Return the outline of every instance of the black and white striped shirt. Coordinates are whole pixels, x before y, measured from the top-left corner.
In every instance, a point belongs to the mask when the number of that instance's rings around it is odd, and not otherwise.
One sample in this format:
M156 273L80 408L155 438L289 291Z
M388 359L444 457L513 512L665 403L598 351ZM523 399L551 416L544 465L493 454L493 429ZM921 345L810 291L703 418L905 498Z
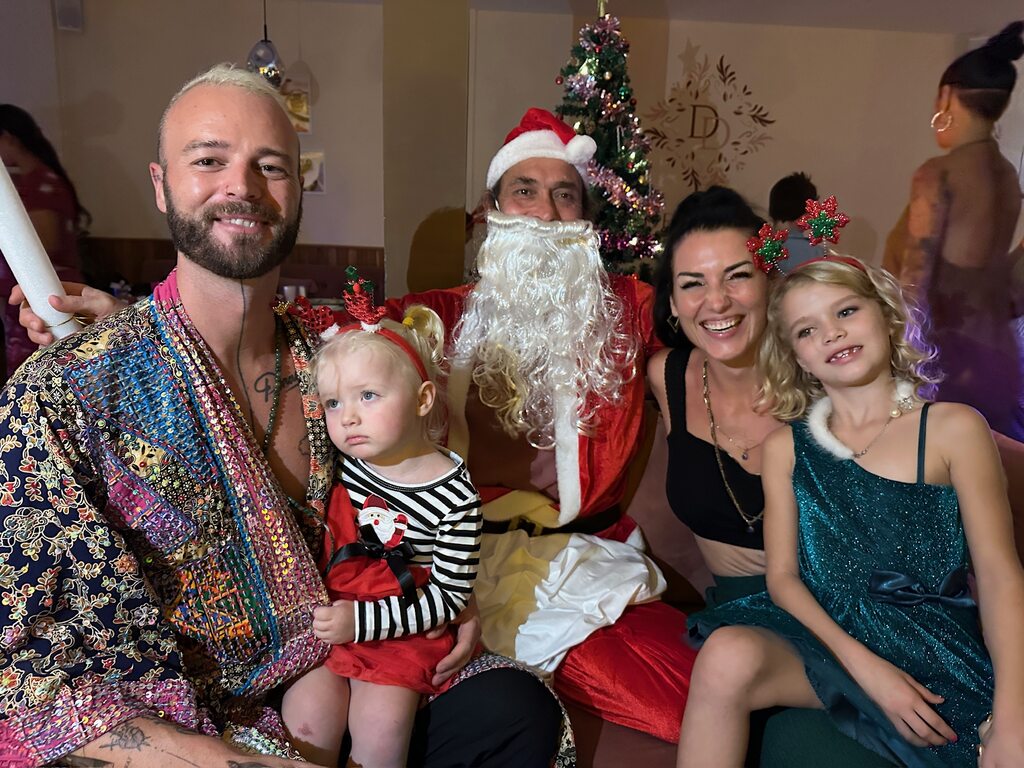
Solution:
M393 638L427 631L456 617L466 607L478 569L482 521L479 496L460 457L450 454L457 466L439 478L424 484L410 485L395 483L375 472L360 460L348 457L342 462L341 481L358 513L371 496L381 497L392 512L405 514L408 525L401 540L410 543L416 553L410 564L430 567L429 582L417 591L417 601L407 603L397 596L387 597L374 601L355 601L355 642Z

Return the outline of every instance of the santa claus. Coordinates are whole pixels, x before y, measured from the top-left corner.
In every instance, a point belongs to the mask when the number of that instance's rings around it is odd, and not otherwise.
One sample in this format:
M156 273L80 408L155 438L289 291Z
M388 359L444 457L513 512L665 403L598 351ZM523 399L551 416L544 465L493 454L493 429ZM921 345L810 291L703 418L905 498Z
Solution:
M380 496L370 495L366 499L362 508L358 511L357 520L361 532L373 533L374 541L369 543L378 543L386 549L393 549L400 544L408 527L408 519L406 515L400 512L396 513L389 509L386 503Z
M644 554L641 533L621 508L628 466L639 445L642 432L645 358L656 349L649 286L629 277L607 274L600 261L599 240L586 216L589 203L584 179L596 145L545 110L530 109L492 160L486 177L491 201L487 235L478 257L479 281L473 285L412 295L394 303L395 309L419 302L433 307L452 331L448 388L449 448L465 456L484 501L485 533L476 588L485 646L555 675L556 687L563 696L609 720L676 741L694 655L682 641L686 616L656 601L666 584L656 566Z

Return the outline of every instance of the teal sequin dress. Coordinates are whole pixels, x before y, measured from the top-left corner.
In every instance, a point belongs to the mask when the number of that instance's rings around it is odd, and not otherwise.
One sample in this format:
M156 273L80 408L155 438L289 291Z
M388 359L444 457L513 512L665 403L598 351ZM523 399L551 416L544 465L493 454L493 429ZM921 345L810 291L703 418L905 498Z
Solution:
M795 459L793 482L799 512L798 561L802 580L829 615L852 636L946 700L935 708L959 737L957 743L919 749L906 742L877 705L859 687L824 646L794 618L773 604L765 591L690 616L690 636L700 643L718 626L747 625L769 628L792 643L802 658L811 685L839 730L890 760L912 767L976 766L977 726L991 710L994 679L991 661L983 645L976 608L967 588L968 553L957 497L953 487L923 483L923 454L927 407L923 409L917 483L898 482L872 474L852 460L839 460L816 443L804 422L793 424Z

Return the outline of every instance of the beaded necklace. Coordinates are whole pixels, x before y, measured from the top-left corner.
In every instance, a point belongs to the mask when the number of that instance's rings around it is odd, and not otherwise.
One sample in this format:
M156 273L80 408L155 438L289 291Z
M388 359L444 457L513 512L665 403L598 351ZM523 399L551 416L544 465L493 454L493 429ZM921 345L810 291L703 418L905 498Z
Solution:
M282 389L282 349L283 333L275 317L275 362L273 396L271 407L265 432L261 444L261 450L264 456L268 455L277 419Z

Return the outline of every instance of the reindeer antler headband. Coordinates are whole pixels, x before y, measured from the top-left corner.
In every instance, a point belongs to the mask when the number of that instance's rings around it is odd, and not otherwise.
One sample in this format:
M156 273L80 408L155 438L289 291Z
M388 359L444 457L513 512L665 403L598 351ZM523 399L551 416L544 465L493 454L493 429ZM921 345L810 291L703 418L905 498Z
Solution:
M343 289L343 299L346 309L350 316L359 322L337 329L328 329L320 336L325 339L335 334L357 331L379 334L395 344L406 353L423 382L431 380L422 359L413 347L400 334L381 326L380 321L386 314L386 307L374 305L373 294L374 284L358 275L358 270L352 265L345 270L349 281Z

